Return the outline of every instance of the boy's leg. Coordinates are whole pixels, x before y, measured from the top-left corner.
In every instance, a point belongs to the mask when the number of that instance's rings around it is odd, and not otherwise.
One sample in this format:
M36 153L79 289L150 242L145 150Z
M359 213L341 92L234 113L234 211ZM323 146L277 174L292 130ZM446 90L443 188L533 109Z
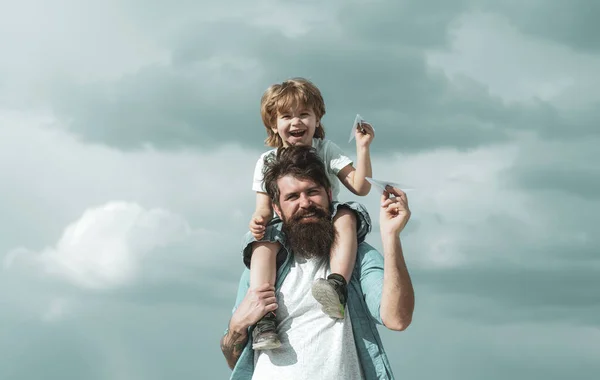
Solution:
M252 242L252 254L250 264L250 288L255 288L268 282L272 287L275 285L276 275L276 257L280 247L279 243L275 242L260 241Z
M357 220L355 212L345 207L338 210L333 220L333 223L337 238L336 243L331 251L330 262L331 273L327 279L319 279L313 284L312 291L313 295L317 301L323 305L323 312L333 318L343 318L345 313L345 308L347 297L347 285L350 281L351 276L355 265L357 250Z
M344 207L337 212L333 220L334 229L336 230L337 241L331 252L330 262L331 272L339 274L345 279L346 283L349 283L355 264L357 249L357 221L354 211Z
M252 243L252 253L250 261L250 288L255 288L267 282L274 287L276 278L276 258L281 245L277 242L258 241ZM253 332L253 349L258 350L265 350L277 348L281 345L276 331L277 325L274 312L269 312L258 321Z

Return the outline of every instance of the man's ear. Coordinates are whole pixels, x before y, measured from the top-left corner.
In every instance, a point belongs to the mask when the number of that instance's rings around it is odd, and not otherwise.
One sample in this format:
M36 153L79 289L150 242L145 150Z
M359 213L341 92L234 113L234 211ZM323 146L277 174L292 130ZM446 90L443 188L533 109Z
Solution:
M328 188L327 194L328 192L329 202L332 203L332 192L331 187L329 190Z
M273 208L275 212L282 221L283 219L282 214L280 209L278 205L274 203L273 204Z

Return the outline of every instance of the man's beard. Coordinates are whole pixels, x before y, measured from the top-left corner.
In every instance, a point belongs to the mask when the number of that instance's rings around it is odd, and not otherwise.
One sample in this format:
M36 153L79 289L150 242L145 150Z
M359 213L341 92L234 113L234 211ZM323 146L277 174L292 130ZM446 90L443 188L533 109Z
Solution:
M329 257L331 249L335 241L335 232L329 212L321 207L312 206L308 208L300 210L288 220L284 219L282 229L294 254L298 254L308 259L315 257L320 258L325 257ZM317 220L304 221L302 217L312 214Z

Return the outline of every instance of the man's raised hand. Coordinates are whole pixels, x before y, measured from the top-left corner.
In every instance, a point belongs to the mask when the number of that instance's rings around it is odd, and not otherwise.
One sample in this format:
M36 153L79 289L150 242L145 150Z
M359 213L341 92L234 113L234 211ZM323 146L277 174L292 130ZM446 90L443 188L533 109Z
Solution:
M381 235L398 235L404 228L409 220L411 215L406 194L401 190L395 187L387 186L381 197L380 223Z

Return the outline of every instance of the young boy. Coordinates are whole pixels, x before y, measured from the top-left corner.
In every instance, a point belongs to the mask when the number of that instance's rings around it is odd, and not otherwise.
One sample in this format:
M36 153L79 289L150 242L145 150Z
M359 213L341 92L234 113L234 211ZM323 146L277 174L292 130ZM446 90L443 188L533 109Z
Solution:
M279 148L295 145L312 146L326 165L332 188L332 201L337 201L341 182L348 190L357 195L364 196L370 192L370 184L365 177L372 177L372 172L369 147L374 137L374 129L367 123L362 123L356 132L357 167L352 166L352 162L337 145L325 138L325 131L321 120L325 113L325 105L319 89L307 79L296 78L268 87L261 100L261 115L268 135L266 145L276 148L262 154L255 167L253 189L256 193L256 208L249 225L250 231L256 240L244 253L244 263L250 267L250 287L254 288L266 283L274 285L276 278L276 258L281 246L276 236L281 234L281 221L276 215L273 219L273 211L270 200L263 185L263 169L264 159ZM332 318L343 318L345 310L347 291L346 287L350 280L355 263L357 246L357 221L355 212L347 207L340 207L335 215L333 220L336 237L336 242L332 248L330 256L330 264L331 274L325 279L321 279L315 282L312 289L313 296L322 306L322 310ZM281 346L276 330L277 326L275 315L272 311L266 315L258 322L253 334L253 349L258 350L272 349Z

